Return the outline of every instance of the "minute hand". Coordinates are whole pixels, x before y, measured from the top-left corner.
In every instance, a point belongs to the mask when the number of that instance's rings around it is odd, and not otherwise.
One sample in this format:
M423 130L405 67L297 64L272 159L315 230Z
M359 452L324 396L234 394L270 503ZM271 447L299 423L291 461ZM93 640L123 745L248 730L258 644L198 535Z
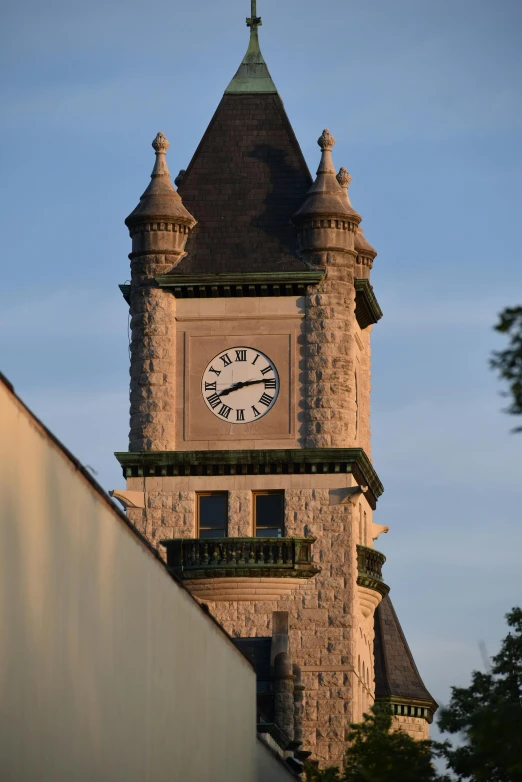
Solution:
M232 392L241 389L243 387L266 382L263 378L258 380L251 380L240 382L235 383L230 387L222 391L218 395L219 397L230 394Z

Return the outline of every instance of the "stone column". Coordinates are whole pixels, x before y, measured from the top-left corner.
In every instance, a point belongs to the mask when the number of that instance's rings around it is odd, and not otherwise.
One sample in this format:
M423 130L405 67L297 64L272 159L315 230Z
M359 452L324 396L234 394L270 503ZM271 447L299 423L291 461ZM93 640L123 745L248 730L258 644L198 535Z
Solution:
M276 657L274 663L274 722L285 734L290 740L294 740L294 677L292 669L292 663L290 655L284 652L280 652Z
M176 333L176 300L170 291L160 289L153 277L169 270L173 266L168 255L139 255L131 258L131 293L130 298L131 336L130 393L130 424L129 451L170 450L175 449Z
M356 402L355 398L354 327L355 296L353 266L354 258L352 253L331 251L324 254L325 277L322 283L308 293L306 305L306 444L307 448L345 448L354 446Z
M303 693L305 688L302 682L302 675L300 666L294 663L292 667L294 678L294 742L301 745L303 741Z

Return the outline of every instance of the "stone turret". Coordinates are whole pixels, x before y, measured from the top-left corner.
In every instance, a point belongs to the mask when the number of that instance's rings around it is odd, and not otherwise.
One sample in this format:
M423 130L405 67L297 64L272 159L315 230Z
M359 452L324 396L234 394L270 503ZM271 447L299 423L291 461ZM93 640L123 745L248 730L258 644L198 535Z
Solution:
M372 266L377 253L364 236L363 231L359 224L356 230L354 242L354 248L356 252L355 277L358 279L369 279ZM341 167L336 178L340 186L347 191L352 180L351 176L345 167ZM349 202L349 196L347 192L347 197Z
M150 183L142 195L138 205L125 221L132 239L130 309L132 338L131 342L130 423L129 450L134 451L174 449L175 425L175 354L176 300L171 294L160 289L155 279L156 275L169 271L184 257L187 238L196 221L183 204L171 181L165 155L170 144L162 133L158 133L152 144L156 157Z
M316 179L307 194L306 200L293 217L292 221L297 229L301 253L306 260L320 266L325 265L326 261L325 253L332 251L353 253L355 231L361 219L351 205L346 190L338 183L331 155L335 140L329 130L325 129L317 141L322 153Z
M304 203L294 215L292 221L297 230L300 249L304 261L312 266L324 268L326 273L322 282L308 293L306 312L307 372L305 422L305 445L309 448L346 448L354 445L357 425L357 410L355 374L355 289L354 285L356 257L355 236L361 218L352 207L346 190L337 179L331 153L335 141L330 131L324 130L318 141L322 153L316 179L306 196Z
M184 255L185 245L189 232L195 226L196 221L184 206L180 197L172 184L166 160L166 152L170 145L165 136L160 131L152 143L156 156L156 160L151 176L151 182L143 193L137 206L125 221L132 239L132 253L167 253L170 257L170 266L174 266Z

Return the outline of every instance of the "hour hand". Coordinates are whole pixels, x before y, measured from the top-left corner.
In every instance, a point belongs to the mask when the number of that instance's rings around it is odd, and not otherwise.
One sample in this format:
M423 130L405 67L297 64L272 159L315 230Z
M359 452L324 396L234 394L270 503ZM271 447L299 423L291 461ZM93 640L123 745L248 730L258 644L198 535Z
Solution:
M236 390L237 390L245 385L245 383L240 382L236 382L229 387L218 393L219 397L227 395Z
M222 396L227 395L236 390L238 390L246 386L247 386L264 382L264 378L260 380L254 380L240 381L233 384L229 388L225 389L218 394L218 396Z

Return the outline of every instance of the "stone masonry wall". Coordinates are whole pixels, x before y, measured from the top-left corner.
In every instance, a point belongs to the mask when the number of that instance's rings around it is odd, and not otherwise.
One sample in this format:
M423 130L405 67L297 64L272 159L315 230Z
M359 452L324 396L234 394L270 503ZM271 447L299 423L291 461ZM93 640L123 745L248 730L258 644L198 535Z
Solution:
M418 717L414 717L399 715L394 715L392 719L392 730L398 730L400 729L407 733L413 738L417 740L422 740L429 739L429 724L425 719Z
M172 266L171 256L157 255L140 255L131 260L131 277L130 314L131 318L130 419L129 451L154 450L172 450L175 446L175 406L176 384L175 366L176 336L176 298L158 287L154 280L154 275L167 272Z
M355 320L354 257L348 253L327 252L322 255L321 264L327 270L321 284L310 290L307 296L306 321L306 448L340 448L353 447L355 438L355 419L356 409L354 376L355 368Z
M358 359L357 363L358 401L358 428L356 440L356 446L363 448L367 456L371 457L370 403L371 385L371 349L370 345L371 331L372 327L369 326L362 330L358 329L358 342L363 348L357 348L357 353Z
M233 637L262 637L271 635L272 612L288 611L292 660L302 666L304 691L303 735L304 744L323 765L341 762L345 749L345 735L350 722L361 718L363 706L373 699L373 672L366 686L367 698L363 705L357 694L359 679L356 660L362 618L357 602L356 586L357 570L355 550L359 532L358 509L350 504L331 504L329 488L285 488L285 536L312 536L317 538L313 548L313 560L322 566L321 573L305 582L288 596L276 601L236 602L208 602L209 610ZM146 510L130 509L126 512L137 528L157 546L165 538L195 537L196 532L195 491L184 489L193 478L165 478L129 479L129 490L147 490ZM230 488L228 534L232 536L252 536L252 490ZM222 489L235 479L220 478ZM269 480L261 479L268 489L273 488ZM281 476L280 482L289 481L289 476Z

